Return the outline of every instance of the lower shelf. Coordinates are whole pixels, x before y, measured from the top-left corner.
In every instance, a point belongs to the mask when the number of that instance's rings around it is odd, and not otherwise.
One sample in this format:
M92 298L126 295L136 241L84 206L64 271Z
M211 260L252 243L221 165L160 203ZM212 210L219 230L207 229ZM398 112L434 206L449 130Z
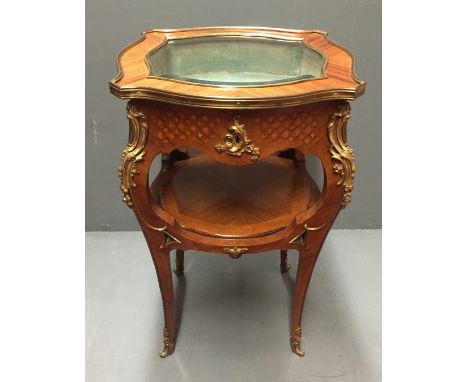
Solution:
M162 209L174 217L179 224L188 230L209 236L230 238L253 237L263 236L282 230L292 222L296 216L314 205L320 196L320 191L305 169L298 169L292 160L275 156L270 156L249 166L225 166L202 154L186 160L175 162L172 167L160 175L151 188L154 199L158 201Z

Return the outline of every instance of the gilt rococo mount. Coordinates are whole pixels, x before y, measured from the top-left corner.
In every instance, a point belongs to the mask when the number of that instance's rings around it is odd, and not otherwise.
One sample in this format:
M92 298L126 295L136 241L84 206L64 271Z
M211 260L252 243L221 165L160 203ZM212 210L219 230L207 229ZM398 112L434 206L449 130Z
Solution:
M354 76L352 53L328 38L325 32L245 27L220 27L173 30L151 30L121 52L118 58L119 75L110 81L110 91L119 98L128 99L127 113L130 124L129 142L123 152L119 172L123 200L134 212L146 239L156 270L162 297L165 320L161 358L171 354L175 347L175 317L170 252L175 249L175 275L183 276L184 250L194 250L227 255L234 259L251 254L273 250L280 250L280 272L288 272L287 251L293 249L299 252L290 334L290 344L293 352L301 356L301 316L309 281L322 245L337 215L351 200L355 170L353 151L347 143L346 127L350 114L349 101L364 93L365 84ZM321 190L305 169L305 155L316 155L323 164L324 182ZM154 180L149 178L150 165L158 155L162 155L161 170Z

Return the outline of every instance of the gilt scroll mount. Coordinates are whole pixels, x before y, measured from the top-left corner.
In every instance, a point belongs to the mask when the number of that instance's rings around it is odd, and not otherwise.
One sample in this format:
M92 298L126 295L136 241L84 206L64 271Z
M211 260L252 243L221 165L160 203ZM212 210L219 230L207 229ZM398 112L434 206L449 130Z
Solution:
M245 153L251 156L251 161L256 161L260 155L260 149L253 144L248 137L244 124L241 124L238 117L235 117L232 126L228 128L228 132L224 138L224 143L219 143L213 146L218 153L225 153L231 156L240 157Z
M349 146L347 142L346 133L347 122L350 117L350 107L348 103L339 105L337 112L333 113L328 125L328 130L329 140L331 144L329 151L335 163L333 167L334 173L339 175L342 178L337 182L337 186L342 186L344 190L341 204L341 208L345 208L350 203L352 198L353 182L356 170L355 168L354 155L353 151Z
M130 138L127 146L123 151L120 165L118 169L118 173L121 183L120 188L123 194L122 202L126 203L129 208L133 208L134 205L130 191L131 188L135 188L136 184L133 178L140 173L136 164L142 161L146 151L145 147L148 133L148 126L146 118L137 108L134 104L129 103L127 107L127 114L130 124Z

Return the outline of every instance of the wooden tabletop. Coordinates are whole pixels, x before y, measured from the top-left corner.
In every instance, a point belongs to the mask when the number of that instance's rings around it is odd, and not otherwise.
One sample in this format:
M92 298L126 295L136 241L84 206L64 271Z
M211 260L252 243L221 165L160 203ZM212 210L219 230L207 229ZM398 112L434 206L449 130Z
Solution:
M118 75L110 81L110 92L122 99L151 99L160 101L204 107L237 109L246 108L267 108L297 105L324 100L352 100L362 95L366 84L355 77L353 55L343 47L328 39L325 32L313 30L309 31L254 27L214 27L210 28L176 29L172 30L151 30L143 33L141 38L124 49L119 54L117 63L119 71ZM178 81L174 79L152 76L148 56L169 41L174 40L209 36L236 36L240 37L300 41L320 53L324 59L323 77L318 78L304 79L299 81L257 86L224 86Z

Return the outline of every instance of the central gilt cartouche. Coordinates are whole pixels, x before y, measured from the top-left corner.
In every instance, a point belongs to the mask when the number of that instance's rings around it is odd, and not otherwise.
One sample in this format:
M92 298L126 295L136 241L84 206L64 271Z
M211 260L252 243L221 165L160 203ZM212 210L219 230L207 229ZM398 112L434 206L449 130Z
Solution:
M215 150L219 153L225 152L229 155L236 157L240 157L245 153L251 156L251 161L256 161L260 155L260 149L253 144L248 137L244 125L239 122L238 118L234 118L234 123L228 130L228 134L225 135L224 139L224 143L219 143L214 146Z

